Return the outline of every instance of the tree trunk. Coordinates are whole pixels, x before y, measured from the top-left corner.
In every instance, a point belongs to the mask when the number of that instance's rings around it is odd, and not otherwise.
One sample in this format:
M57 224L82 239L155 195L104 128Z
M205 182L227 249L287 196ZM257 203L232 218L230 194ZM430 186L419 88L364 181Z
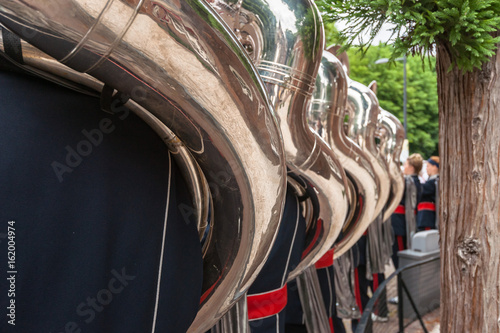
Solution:
M448 71L451 61L451 47L444 42L438 45L437 60L437 70L439 105L439 148L441 157L440 174L440 203L441 267L441 332L500 332L500 51L481 68L468 73L457 70Z

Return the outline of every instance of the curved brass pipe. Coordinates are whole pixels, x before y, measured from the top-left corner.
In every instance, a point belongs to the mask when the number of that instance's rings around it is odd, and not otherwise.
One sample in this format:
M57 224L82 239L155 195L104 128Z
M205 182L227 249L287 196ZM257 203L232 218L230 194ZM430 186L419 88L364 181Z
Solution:
M314 96L309 113L309 123L320 120L323 125L323 137L330 146L338 158L354 188L354 197L350 207L350 218L345 225L341 236L334 245L334 256L338 257L352 247L365 231L374 218L375 207L378 199L377 182L373 168L365 152L350 138L346 136L344 129L344 121L348 90L348 77L341 62L330 52L324 51L316 82L316 86L313 96Z
M164 141L167 145L175 160L188 186L188 190L192 198L192 203L194 219L198 228L200 240L202 240L208 226L208 221L212 220L210 192L208 184L199 166L186 146L177 137L170 129L162 124L146 110L139 110L141 107L129 99L125 105L144 120ZM64 86L70 83L74 84L73 87L82 87L83 93L87 93L98 97L104 86L102 82L89 75L75 71L71 69L24 41L21 41L23 61L22 67L29 72L55 82ZM0 33L0 51L5 52L3 37Z
M310 130L306 117L324 45L324 37L323 28L319 12L313 2L308 0L257 0L232 2L224 0L212 0L211 4L229 26L234 31L256 65L263 80L266 84L271 103L274 107L279 119L280 128L283 135L287 165L291 172L300 176L316 191L319 203L318 217L307 230L306 245L302 261L294 271L290 273L289 279L293 279L307 267L315 262L330 249L341 230L347 213L347 186L345 173L330 148L317 134Z
M152 121L171 130L177 135L167 140L170 147L176 147L181 140L197 161L209 184L213 202L212 240L206 250L204 258L204 282L200 310L190 330L201 331L209 329L216 321L245 291L264 263L276 234L281 217L285 191L286 171L281 137L274 116L258 74L238 44L209 6L199 1L179 2L175 1L125 0L56 0L50 1L17 0L13 1L0 1L0 22L28 42L77 71L87 73L101 82L129 96L132 109Z
M400 156L405 136L404 129L399 119L389 112L381 108L380 107L381 112L379 118L381 142L380 149L387 162L389 169L389 173L391 181L391 194L384 212L383 221L386 221L391 215L399 204L403 195L405 186L404 183L404 178L400 166Z
M382 211L389 197L390 191L390 180L387 163L378 148L375 141L375 137L378 125L378 116L380 112L378 101L374 93L366 86L356 81L350 80L348 88L348 99L347 108L349 113L348 134L361 148L366 154L370 161L378 181L377 183L378 199L373 218L379 215Z

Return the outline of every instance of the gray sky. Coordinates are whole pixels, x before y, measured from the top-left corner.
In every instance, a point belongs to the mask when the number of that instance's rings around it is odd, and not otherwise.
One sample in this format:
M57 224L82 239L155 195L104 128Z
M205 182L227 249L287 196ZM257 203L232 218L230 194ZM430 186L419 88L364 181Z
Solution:
M389 30L393 25L388 24L384 24L381 30L374 39L373 44L378 46L379 42L389 42L389 38L391 34L390 30ZM334 23L336 24L335 25L339 31L343 30L347 24L343 21L338 21ZM368 34L363 37L367 41L369 37Z

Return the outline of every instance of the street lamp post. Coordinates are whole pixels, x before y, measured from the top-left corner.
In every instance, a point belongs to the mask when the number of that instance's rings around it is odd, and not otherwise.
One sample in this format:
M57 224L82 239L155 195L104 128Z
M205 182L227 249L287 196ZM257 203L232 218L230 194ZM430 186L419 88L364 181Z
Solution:
M394 59L397 61L402 61L403 63L403 119L404 117L403 122L405 133L405 138L407 138L407 59L406 55L401 58ZM373 63L377 64L380 64L389 62L389 58L382 58L377 60Z
M404 83L403 92L403 110L404 122L405 138L407 138L407 59L406 54L403 58L403 85Z

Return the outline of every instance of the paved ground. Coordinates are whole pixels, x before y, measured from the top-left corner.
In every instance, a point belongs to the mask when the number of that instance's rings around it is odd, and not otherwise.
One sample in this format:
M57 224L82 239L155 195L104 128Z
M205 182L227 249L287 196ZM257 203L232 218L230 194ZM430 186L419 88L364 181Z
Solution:
M389 320L386 322L373 322L372 333L394 333L399 331L397 312L397 305L395 305L388 303L387 306ZM433 311L425 315L423 318L424 323L429 333L440 333L440 309L438 308ZM424 332L418 319L405 329L405 333L419 333ZM396 285L396 281L394 278L387 286L387 294L386 292L387 300L397 295ZM349 320L344 320L344 324L347 333L352 333L350 322ZM389 276L394 270L392 263L386 267L385 275Z
M423 317L424 324L429 333L440 333L440 310L439 308L428 314ZM397 320L391 316L390 317L391 319L385 323L375 323L372 332L374 333L378 332L385 333L392 333L398 332L398 328L399 329ZM405 329L405 333L425 333L417 319ZM350 325L350 321L344 320L344 324L347 333L352 333Z
M424 316L423 320L426 327L429 333L436 333L440 332L440 310L439 308ZM417 320L417 321L412 323L405 331L405 332L410 333L417 333L424 332L421 326L419 321Z

